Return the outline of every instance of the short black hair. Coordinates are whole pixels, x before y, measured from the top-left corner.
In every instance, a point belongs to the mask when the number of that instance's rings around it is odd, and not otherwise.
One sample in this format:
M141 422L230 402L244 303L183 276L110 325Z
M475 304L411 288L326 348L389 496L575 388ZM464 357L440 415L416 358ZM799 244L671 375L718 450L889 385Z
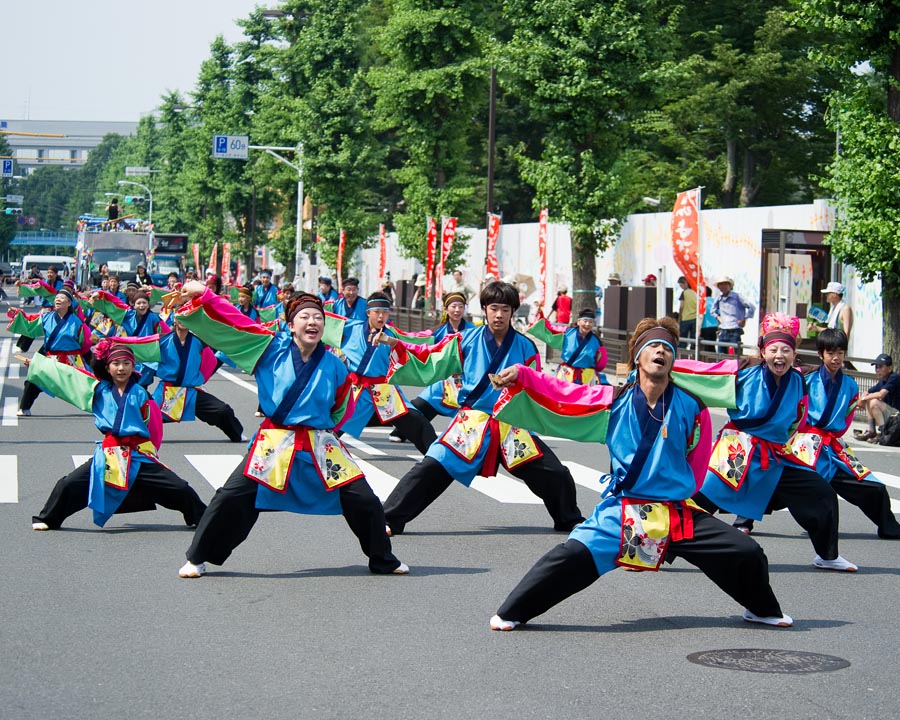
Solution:
M387 302L389 306L392 304L389 296L384 293L380 291L376 291L371 294L367 297L367 302L370 302L374 300L381 300Z
M482 309L492 304L501 304L508 305L514 310L518 309L520 305L519 294L517 289L509 283L497 281L486 285L480 295L480 302Z
M842 350L846 352L848 349L848 340L847 336L843 330L831 328L827 328L819 332L816 338L816 348L818 353L822 353L826 350L831 351Z

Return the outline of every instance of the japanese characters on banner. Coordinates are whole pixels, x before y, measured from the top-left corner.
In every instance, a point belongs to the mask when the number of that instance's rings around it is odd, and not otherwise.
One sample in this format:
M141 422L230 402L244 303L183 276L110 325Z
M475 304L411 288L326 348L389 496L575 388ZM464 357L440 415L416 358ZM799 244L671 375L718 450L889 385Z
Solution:
M547 265L547 237L548 215L548 208L545 207L540 210L538 237L539 261L540 300L542 307L546 308L547 300L547 283L546 279Z
M194 262L194 267L196 272L200 273L201 269L200 258L200 247L199 243L192 243L192 251Z
M488 214L487 241L485 275L492 275L495 279L499 279L499 265L497 255L497 245L500 233L501 223L501 215L497 214Z
M380 281L384 281L386 272L386 232L384 224L379 224L379 260L378 277Z
M705 313L706 301L705 287L699 255L699 208L700 188L678 193L672 215L671 228L674 262L697 295L698 315L701 316Z
M218 240L214 244L210 258L209 264L207 269L210 274L216 274L217 268Z
M231 285L230 268L231 261L230 256L231 242L227 242L223 244L221 277L224 285Z
M431 290L433 282L435 267L435 250L437 230L435 218L427 217L427 236L426 241L427 245L426 262L426 281L425 290L426 306L430 305L429 301L431 298Z
M236 271L235 273L234 284L240 286L244 284L243 280L243 276L242 267L239 259L236 263Z
M336 265L336 271L338 288L338 292L342 292L343 260L346 243L346 232L344 229L340 229L339 236L339 244Z
M442 217L441 244L441 251L439 268L436 277L436 299L443 298L443 278L446 273L445 266L446 260L452 249L455 238L457 222L457 218L453 217Z

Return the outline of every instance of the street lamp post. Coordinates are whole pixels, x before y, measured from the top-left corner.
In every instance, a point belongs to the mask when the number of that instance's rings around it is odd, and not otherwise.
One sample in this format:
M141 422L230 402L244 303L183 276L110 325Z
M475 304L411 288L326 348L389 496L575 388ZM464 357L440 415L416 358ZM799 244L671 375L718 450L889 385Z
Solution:
M148 224L152 230L152 220L153 198L152 193L147 186L131 181L121 180L117 182L119 186L128 185L133 185L143 189L147 193L149 200L148 220Z

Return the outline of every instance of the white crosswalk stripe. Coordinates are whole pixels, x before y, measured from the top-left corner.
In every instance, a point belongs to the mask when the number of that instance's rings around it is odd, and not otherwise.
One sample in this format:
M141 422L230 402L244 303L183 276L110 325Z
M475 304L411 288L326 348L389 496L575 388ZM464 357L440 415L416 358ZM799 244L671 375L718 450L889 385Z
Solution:
M471 486L472 489L504 504L541 504L540 500L524 484L501 469L500 474L492 478L476 477ZM191 454L183 456L214 490L220 488L245 456L236 454ZM381 500L385 501L399 481L399 477L395 477L367 461L365 457L385 457L386 453L363 442L351 443L357 450L354 456L373 490ZM18 503L18 486L17 455L0 456L0 465L5 471L0 477L0 503ZM595 468L566 460L565 465L569 468L577 484L596 493L598 502L602 487L599 481L602 472ZM877 478L891 488L900 490L900 476L879 472ZM90 460L92 455L71 455L73 467L77 467ZM900 500L891 497L892 512L900 513ZM421 460L421 456L411 452L405 456L415 461Z
M18 503L18 480L17 459L17 455L2 455L0 458L0 465L3 469L3 473L0 473L0 503Z
M184 456L188 461L204 478L215 490L221 487L244 457L243 455L199 455L193 454Z

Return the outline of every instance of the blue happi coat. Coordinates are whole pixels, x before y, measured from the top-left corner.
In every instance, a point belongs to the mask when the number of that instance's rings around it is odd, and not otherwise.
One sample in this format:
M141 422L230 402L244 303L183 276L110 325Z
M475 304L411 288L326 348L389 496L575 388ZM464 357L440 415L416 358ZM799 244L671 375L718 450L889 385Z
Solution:
M521 364L540 369L539 354L533 341L510 327L507 336L507 348L499 347L487 326L471 327L462 337L461 348L463 360L462 386L457 397L461 407L454 415L454 422L468 409L480 411L490 415L501 391L494 388L486 377L496 350L499 355L491 372L497 372L512 365ZM452 443L449 436L454 426L452 421L447 431L431 445L426 455L439 461L456 480L467 486L481 473L492 439L493 429L489 425L484 431L480 447L470 461L451 450Z
M376 411L376 401L381 403L385 406L384 415L379 415L380 420L384 419L388 422L393 418L404 416L409 410L409 405L401 388L388 385L386 378L390 364L391 349L388 345L369 342L372 332L367 322L347 320L340 349L348 363L349 370L357 375L354 385L355 408L352 416L345 423L341 429L354 437L358 437ZM397 333L387 324L382 330L386 335L397 338Z
M159 424L158 409L151 407L152 402L145 388L137 384L133 375L124 393L120 395L113 383L104 380L99 382L94 391L92 406L95 427L106 436L106 440L99 442L92 460L88 507L92 509L94 523L102 527L122 504L136 479L142 463L159 463L155 453L156 445L144 443L153 440L158 443L161 436L152 438L149 424L154 421ZM130 461L128 469L128 486L124 490L104 483L104 473L107 461L104 455L104 446L117 445L127 443L130 453ZM143 443L145 451L138 450L138 445Z
M709 415L704 405L695 397L671 384L651 412L639 384L624 387L612 404L606 441L611 459L611 471L606 492L590 517L572 531L569 537L582 543L590 550L598 571L601 575L617 567L623 536L623 504L626 498L633 501L681 503L694 495L709 453L710 445ZM686 512L683 508L674 512Z
M451 416L457 411L458 407L448 405L443 402L445 395L445 387L455 396L461 382L461 376L455 375L450 378L436 382L423 390L418 397L426 402L436 410L440 415ZM455 333L464 333L475 327L472 323L461 317L458 329L454 330L448 320L433 330L434 344L436 345L449 335ZM451 391L448 385L453 385L453 390Z
M367 302L363 297L358 297L352 308L348 306L346 299L342 295L333 304L333 312L344 317L361 321L367 321Z
M777 385L765 362L740 369L737 378L737 409L727 411L730 419L721 431L713 449L709 470L700 491L722 510L758 520L762 518L785 466L783 448L805 415L805 385L803 377L797 369L788 370Z

